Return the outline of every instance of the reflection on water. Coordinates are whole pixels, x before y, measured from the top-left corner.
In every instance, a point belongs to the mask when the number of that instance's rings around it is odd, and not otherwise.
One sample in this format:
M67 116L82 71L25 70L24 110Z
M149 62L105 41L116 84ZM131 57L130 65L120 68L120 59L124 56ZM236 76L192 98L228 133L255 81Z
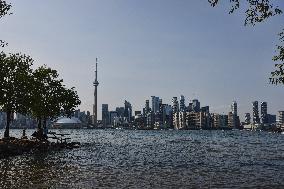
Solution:
M140 131L114 130L63 130L58 132L71 133L72 140L83 143L82 147L78 149L57 151L43 154L27 154L0 160L0 188L90 188L95 187L120 188L124 187L155 188L237 188L245 187L254 188L284 188L284 135L261 132L231 131ZM17 136L21 134L21 130L12 130L12 135ZM33 133L31 129L28 133Z

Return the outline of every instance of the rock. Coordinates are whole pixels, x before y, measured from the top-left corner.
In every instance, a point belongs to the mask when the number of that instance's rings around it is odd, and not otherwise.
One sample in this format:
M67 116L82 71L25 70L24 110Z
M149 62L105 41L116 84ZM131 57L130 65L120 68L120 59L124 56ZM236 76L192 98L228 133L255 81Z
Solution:
M75 142L67 143L68 142L59 143L51 142L47 140L35 140L31 139L31 140L25 138L23 139L18 139L13 137L13 139L11 136L10 140L4 139L0 139L0 158L8 157L11 156L20 155L26 152L43 152L56 150L65 149L65 148L70 149L77 148L81 147L79 142Z

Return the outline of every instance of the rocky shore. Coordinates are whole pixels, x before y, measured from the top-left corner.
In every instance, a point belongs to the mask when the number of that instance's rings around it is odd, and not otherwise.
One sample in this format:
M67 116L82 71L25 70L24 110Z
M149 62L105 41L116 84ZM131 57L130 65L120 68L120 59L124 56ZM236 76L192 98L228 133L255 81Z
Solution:
M20 155L24 153L37 152L43 152L57 150L64 149L68 149L79 148L81 143L77 142L69 142L71 143L65 142L61 142L63 143L57 142L51 142L47 140L27 139L28 138L22 139L12 137L8 138L6 138L0 139L0 158L3 158L13 156Z

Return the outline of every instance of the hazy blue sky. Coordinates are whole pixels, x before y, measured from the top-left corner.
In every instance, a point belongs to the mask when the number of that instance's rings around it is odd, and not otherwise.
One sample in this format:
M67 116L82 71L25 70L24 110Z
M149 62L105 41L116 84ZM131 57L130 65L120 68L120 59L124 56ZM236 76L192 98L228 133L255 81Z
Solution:
M81 110L92 110L95 58L99 57L99 80L100 84L98 90L99 118L101 118L101 103L108 103L110 111L117 106L122 106L125 99L129 100L133 106L133 110L141 110L146 101L151 95L160 96L164 102L171 103L171 98L183 94L186 98L186 104L193 98L198 98L201 102L201 106L209 105L211 112L227 113L233 100L238 101L240 117L243 121L244 112L252 112L251 102L255 100L268 102L268 111L275 114L277 110L284 110L284 86L273 86L268 84L269 73L274 70L274 63L271 59L278 41L277 34L283 27L284 15L274 17L266 22L252 27L244 27L244 15L242 9L232 15L228 15L229 5L224 1L216 8L212 8L206 0L86 0L82 1L68 0L11 0L13 15L7 16L0 20L0 37L10 43L5 52L20 52L31 55L35 60L35 66L45 64L57 70L68 86L75 86L82 101ZM284 9L284 2L279 0L274 2Z

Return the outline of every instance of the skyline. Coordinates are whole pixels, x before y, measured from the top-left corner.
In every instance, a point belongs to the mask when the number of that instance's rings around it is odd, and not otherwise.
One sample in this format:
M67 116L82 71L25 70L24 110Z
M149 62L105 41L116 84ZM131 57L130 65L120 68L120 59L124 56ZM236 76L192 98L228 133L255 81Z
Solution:
M15 0L11 1L13 14L3 18L0 23L0 36L10 44L4 48L4 52L21 52L29 55L35 59L35 66L45 64L57 70L67 85L76 87L82 103L80 109L92 112L95 57L99 58L98 68L100 85L98 89L98 118L101 119L101 104L109 104L111 109L122 105L124 100L130 101L133 106L133 111L142 109L146 99L153 95L162 97L165 102L171 102L171 97L183 94L187 100L197 98L203 104L211 107L210 112L228 112L231 102L235 100L238 102L240 118L244 117L244 113L251 112L251 102L255 100L268 102L268 112L275 114L279 110L284 109L281 101L284 90L283 86L275 86L268 84L270 72L274 70L274 63L271 59L277 43L277 34L281 29L281 22L283 15L274 17L265 22L252 27L243 27L244 17L241 10L231 15L228 14L228 4L223 3L216 8L212 8L207 1L150 1L136 2L127 0L121 1L85 1L81 5L72 0L66 7L66 1L39 1L32 0L23 2ZM277 2L280 8L284 9L284 3Z
M200 107L209 107L209 112L212 113L216 113L222 115L227 115L231 112L233 112L232 105L232 104L236 104L235 111L234 109L235 112L237 108L237 112L242 112L244 111L240 111L238 102L236 101L232 101L231 104L229 104L226 112L220 112L212 111L210 106L202 103L202 102L199 101L199 99L188 99L184 98L184 95L183 95L178 96L173 96L171 102L165 102L164 99L159 96L152 96L154 97L158 97L161 101L162 99L163 104L172 106L173 108L173 99L176 98L179 104L181 97L182 96L186 107L188 107L189 102L190 103L193 103L194 100L196 100L200 103ZM265 101L263 101L255 100L250 103L250 110L242 114L237 113L235 114L239 116L241 122L244 122L248 113L252 115L253 115L255 106L254 105L255 102L259 103L256 108L260 116L261 112L261 104L264 103L266 104L266 109L267 113L271 115L275 115L278 116L279 112L284 110L282 109L280 109L275 112L267 111L268 110L270 109L269 105L270 104ZM133 115L135 111L138 111L143 112L144 107L145 109L145 104L147 100L151 105L153 103L151 98L150 97L146 99L145 100L143 105L141 105L143 109L132 109L132 111ZM114 111L116 111L116 108L124 107L124 103L120 103L122 104L114 108L113 109L109 108L108 109L109 112ZM105 105L109 106L111 104L105 103L103 103L100 109L102 115L103 110L103 106ZM131 104L132 106L134 105L132 104ZM100 120L100 119L101 118L97 119ZM84 111L86 110L81 110Z

